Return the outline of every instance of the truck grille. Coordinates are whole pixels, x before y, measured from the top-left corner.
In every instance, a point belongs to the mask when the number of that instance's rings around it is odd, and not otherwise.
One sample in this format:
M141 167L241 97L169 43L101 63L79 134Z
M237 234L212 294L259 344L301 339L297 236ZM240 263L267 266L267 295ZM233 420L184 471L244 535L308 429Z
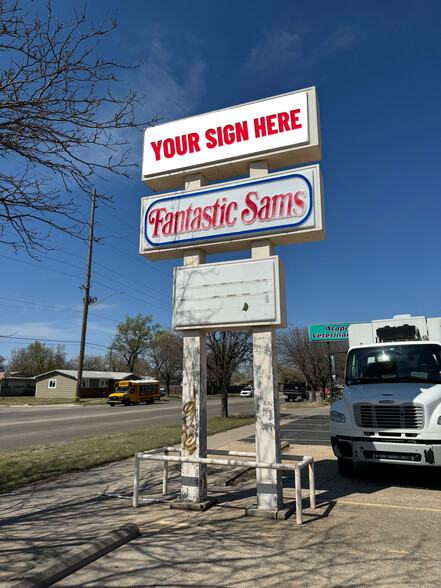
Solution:
M382 406L367 404L354 405L354 413L357 426L365 428L380 429L422 429L424 425L424 420L423 407L409 404L394 406Z

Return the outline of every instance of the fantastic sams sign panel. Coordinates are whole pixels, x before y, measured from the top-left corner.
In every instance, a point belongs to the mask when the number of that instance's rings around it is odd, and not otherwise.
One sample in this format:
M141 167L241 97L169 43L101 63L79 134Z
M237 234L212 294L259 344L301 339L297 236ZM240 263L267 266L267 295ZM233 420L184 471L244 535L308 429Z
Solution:
M315 87L303 90L167 123L148 128L144 132L142 177L144 182L154 191L176 189L184 186L185 177L197 172L202 173L208 181L217 181L249 174L249 160L266 159L270 169L279 169L321 160L318 108Z
M165 259L182 256L184 249L201 247L208 253L230 251L251 248L251 242L263 238L269 238L276 245L324 239L321 174L318 165L294 169L288 173L273 173L256 180L244 180L206 189L143 198L142 203L142 217L141 254L153 259Z
M324 239L324 224L321 174L318 164L281 173L272 173L258 179L241 180L192 191L181 191L142 199L140 253L152 259L168 259L182 256L185 249L201 247L208 253L247 249L255 239L270 238L275 245L279 245ZM306 90L158 126L145 131L143 169L143 179L153 190L171 185L182 186L186 176L200 171L208 179L222 179L230 175L249 175L249 161L266 159L270 168L321 158L318 122L318 110L315 88Z

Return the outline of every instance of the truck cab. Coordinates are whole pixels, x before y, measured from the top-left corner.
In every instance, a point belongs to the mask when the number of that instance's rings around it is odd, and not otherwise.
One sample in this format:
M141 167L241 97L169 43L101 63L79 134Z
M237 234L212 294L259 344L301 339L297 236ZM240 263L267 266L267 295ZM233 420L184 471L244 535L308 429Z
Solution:
M399 464L405 463L417 466L441 466L441 318L431 319L403 315L391 319L351 325L348 330L350 347L347 358L343 398L332 405L330 415L332 448L338 460L339 471L343 475L351 475L354 462L365 462Z
M285 396L285 402L295 401L293 402L299 401L308 400L309 396L307 391L307 387L306 382L298 381L291 381L283 384L283 393Z

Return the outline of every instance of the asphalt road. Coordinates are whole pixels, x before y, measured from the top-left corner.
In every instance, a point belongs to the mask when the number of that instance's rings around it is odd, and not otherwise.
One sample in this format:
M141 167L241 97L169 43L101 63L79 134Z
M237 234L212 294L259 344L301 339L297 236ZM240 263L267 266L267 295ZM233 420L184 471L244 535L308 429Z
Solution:
M0 407L0 449L4 450L31 446L41 444L67 440L129 430L149 426L167 424L181 421L181 403L176 401L154 403L154 405L122 406L111 407L107 405L84 405L80 406L68 405L13 407ZM229 414L237 414L254 410L254 398L229 398ZM207 398L207 413L209 417L220 415L220 398Z
M315 409L316 414L311 414L304 417L301 413L301 409L297 410L294 419L287 422L281 421L281 439L287 441L291 444L302 445L331 445L330 441L329 408L323 409Z

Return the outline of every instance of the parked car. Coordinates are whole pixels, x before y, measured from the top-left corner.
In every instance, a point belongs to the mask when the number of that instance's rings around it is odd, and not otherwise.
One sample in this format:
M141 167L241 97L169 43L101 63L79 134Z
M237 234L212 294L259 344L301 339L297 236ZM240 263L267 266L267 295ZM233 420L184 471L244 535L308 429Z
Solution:
M254 388L250 386L247 386L240 391L240 397L254 397Z

